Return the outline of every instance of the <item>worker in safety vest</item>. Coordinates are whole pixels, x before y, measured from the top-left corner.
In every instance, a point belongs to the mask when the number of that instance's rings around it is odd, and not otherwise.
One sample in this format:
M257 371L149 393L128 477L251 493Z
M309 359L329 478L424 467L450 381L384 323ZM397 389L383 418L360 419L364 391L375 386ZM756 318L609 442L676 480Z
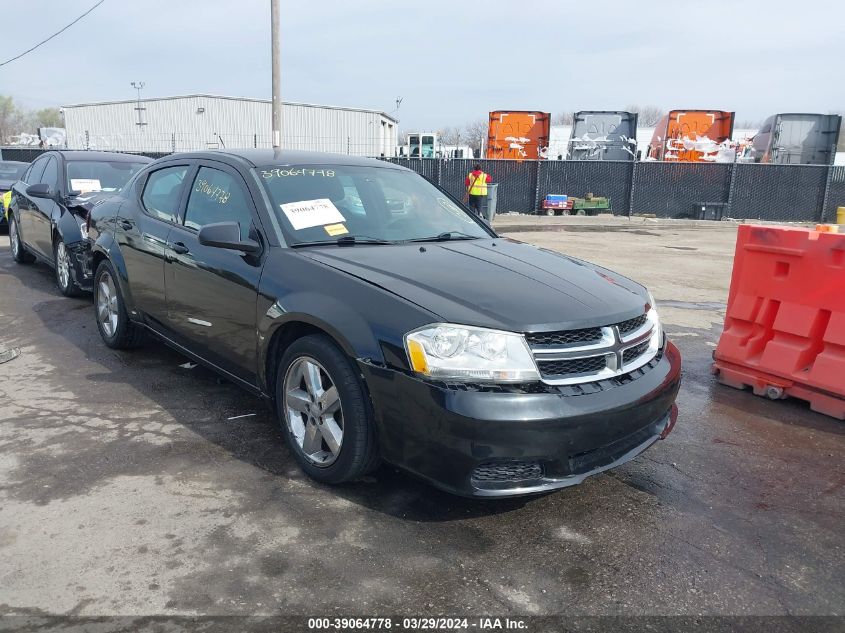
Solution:
M470 208L480 217L484 217L484 212L486 204L487 192L487 186L492 180L490 175L482 171L480 164L476 164L473 171L469 173L465 180L465 184Z

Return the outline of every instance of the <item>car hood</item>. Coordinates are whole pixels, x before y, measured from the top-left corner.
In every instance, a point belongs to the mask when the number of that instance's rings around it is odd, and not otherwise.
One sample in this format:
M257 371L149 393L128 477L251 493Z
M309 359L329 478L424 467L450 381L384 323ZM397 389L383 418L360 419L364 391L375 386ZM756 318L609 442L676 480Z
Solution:
M369 282L432 312L444 321L523 332L579 328L611 324L642 314L648 295L642 286L622 276L597 266L547 250L508 239L472 240L394 245L370 245L311 247L297 251L302 255Z
M71 211L84 214L88 214L95 207L116 195L116 192L89 192L73 197L68 200L67 208Z
M14 184L18 180L0 180L0 192L5 192L11 190Z

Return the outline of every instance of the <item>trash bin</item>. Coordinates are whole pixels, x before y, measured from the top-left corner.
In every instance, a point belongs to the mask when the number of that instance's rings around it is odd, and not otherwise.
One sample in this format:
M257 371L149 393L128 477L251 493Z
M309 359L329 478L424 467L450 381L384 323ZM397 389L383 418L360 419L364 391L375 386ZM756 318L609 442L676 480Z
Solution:
M487 203L484 215L486 220L491 224L495 216L497 204L497 193L498 183L492 183L487 185L488 192L487 195Z
M693 204L693 218L701 220L722 220L727 203L717 202L697 202Z

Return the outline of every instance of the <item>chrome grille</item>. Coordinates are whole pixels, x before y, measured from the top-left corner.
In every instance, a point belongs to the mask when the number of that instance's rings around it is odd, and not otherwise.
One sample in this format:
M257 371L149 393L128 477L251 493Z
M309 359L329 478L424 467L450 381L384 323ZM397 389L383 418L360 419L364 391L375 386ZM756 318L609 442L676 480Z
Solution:
M586 328L565 332L534 333L525 335L544 383L551 385L575 385L613 378L634 370L650 362L658 353L661 337L658 319L653 309L644 314L615 324L597 328Z
M558 375L571 374L594 373L606 368L607 364L607 360L605 356L591 356L593 357L580 358L568 360L550 361L538 361L538 365L540 372L544 375Z
M645 341L638 345L624 350L622 355L623 359L623 365L629 364L646 352L649 346L649 341Z
M603 334L600 327L563 331L536 333L530 333L526 335L526 340L530 346L535 346L544 345L548 346L559 345L570 345L578 343L588 343L600 340Z
M636 330L644 325L647 318L645 314L638 317L621 322L617 326L621 334L625 335Z

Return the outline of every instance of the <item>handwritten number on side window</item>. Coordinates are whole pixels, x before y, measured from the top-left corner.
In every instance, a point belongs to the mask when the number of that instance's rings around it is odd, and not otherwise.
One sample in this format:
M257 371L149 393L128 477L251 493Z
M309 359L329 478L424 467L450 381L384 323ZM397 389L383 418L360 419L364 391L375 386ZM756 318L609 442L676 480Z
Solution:
M261 171L262 178L269 179L278 177L301 176L319 177L334 178L336 174L334 170L330 169L310 169L306 168L298 169L294 168L288 169L275 168L262 170Z
M203 194L213 201L217 202L222 205L226 205L230 197L230 193L222 188L211 183L204 179L201 179L196 181L195 191Z

